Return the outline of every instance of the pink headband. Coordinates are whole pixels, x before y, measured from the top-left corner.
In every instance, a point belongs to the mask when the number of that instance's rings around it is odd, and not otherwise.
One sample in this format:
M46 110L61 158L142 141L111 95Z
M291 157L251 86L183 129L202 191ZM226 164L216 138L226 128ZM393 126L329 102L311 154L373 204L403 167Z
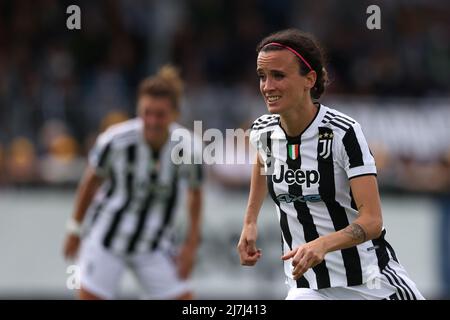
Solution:
M274 42L273 42L266 44L263 48L263 49L268 46L271 45L281 47L286 49L290 51L294 54L301 59L301 60L311 71L313 70L309 63L296 51L290 47L282 44L280 43Z

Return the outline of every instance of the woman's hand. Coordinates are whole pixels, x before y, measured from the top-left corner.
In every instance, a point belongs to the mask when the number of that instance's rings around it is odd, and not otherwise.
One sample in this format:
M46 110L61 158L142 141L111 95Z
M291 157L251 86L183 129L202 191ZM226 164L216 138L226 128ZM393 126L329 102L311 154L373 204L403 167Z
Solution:
M262 255L261 250L256 248L257 228L256 224L245 224L244 225L238 245L237 244L237 249L240 257L240 261L241 265L250 266L254 266L261 256Z
M282 260L287 260L293 257L292 264L294 268L292 273L294 280L298 279L309 269L321 263L324 259L325 255L327 252L326 248L321 238L315 240L300 246L288 252L282 256Z

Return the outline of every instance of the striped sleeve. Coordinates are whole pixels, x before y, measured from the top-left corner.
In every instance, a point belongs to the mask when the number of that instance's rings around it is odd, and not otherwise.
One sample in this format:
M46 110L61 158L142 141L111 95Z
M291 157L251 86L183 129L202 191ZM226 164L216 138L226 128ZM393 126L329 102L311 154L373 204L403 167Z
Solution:
M111 162L112 144L112 140L110 135L103 133L97 139L93 147L90 151L88 159L89 164L95 171L96 175L101 177L105 177L108 175L109 169Z
M361 126L355 121L345 133L342 139L340 156L341 154L341 163L347 174L348 179L363 175L376 175L377 172L374 158L370 151L368 144L365 138Z
M202 159L203 157L203 143L200 137L196 136L194 133L190 132L192 141L192 143L195 138L196 143L191 144L191 148L186 147L186 150L190 150L190 159L189 163L183 164L185 173L187 178L189 188L195 189L200 187L204 181L204 168ZM184 152L185 150L180 151Z
M264 153L260 139L261 135L258 131L259 130L251 129L249 139L252 147L256 150L263 160L265 160L267 157Z
M263 115L254 121L251 127L250 136L250 142L252 147L257 151L261 158L264 163L267 162L270 157L269 151L267 143L271 133L270 127L272 127L278 123L278 118L273 115Z
M202 164L191 164L189 165L188 166L188 180L189 186L191 189L195 189L200 187L202 185L204 177L203 168Z

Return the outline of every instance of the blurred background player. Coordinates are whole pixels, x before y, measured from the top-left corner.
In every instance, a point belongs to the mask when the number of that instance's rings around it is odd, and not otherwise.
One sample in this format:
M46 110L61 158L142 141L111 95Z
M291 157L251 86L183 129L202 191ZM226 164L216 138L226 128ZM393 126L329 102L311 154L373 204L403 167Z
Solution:
M78 260L81 268L81 282L80 299L111 299L115 297L119 281L127 268L131 269L148 298L165 299L189 299L193 297L188 280L193 267L200 236L200 220L202 196L201 186L202 178L201 166L187 163L177 165L172 160L172 154L193 158L189 136L181 142L171 141L171 133L182 126L176 125L183 84L176 70L171 66L165 66L154 76L141 81L137 96L137 118L113 126L100 135L90 153L88 166L79 187L74 214L68 225L68 232L64 246L65 258L75 258L80 248ZM180 182L184 177L189 181L186 209L190 218L185 240L180 249L174 253L174 209L177 200Z

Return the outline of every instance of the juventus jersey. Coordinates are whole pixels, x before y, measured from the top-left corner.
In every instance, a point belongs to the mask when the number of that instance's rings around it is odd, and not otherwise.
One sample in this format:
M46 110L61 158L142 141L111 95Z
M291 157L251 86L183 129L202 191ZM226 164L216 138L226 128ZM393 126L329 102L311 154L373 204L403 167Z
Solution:
M281 229L282 237L283 251L287 251L325 235L343 229L358 217L358 212L351 192L349 180L362 175L376 175L376 168L374 160L359 124L353 119L340 112L322 105L318 105L318 111L313 121L299 136L289 138L280 125L280 115L263 115L253 123L250 135L250 141L257 149L264 164L269 193L274 202ZM293 281L291 260L283 262L288 284L292 286L318 289L331 287L360 285L366 282L375 275L383 270L390 258L396 259L394 251L384 239L385 229L379 239L367 241L357 246L328 253L323 262L308 271L297 281Z
M88 216L84 225L86 232L90 239L117 253L131 253L152 250L162 247L170 249L172 237L171 223L174 219L174 209L176 202L180 178L187 178L190 188L195 188L199 186L202 180L202 173L200 165L176 164L172 161L172 154L182 155L186 152L193 153L191 140L192 136L185 137L181 142L168 140L161 149L156 152L145 142L143 134L143 124L140 118L136 118L114 126L99 136L89 156L89 164L95 171L97 175L105 179L88 211ZM170 134L176 129L182 127L175 124L170 127Z

